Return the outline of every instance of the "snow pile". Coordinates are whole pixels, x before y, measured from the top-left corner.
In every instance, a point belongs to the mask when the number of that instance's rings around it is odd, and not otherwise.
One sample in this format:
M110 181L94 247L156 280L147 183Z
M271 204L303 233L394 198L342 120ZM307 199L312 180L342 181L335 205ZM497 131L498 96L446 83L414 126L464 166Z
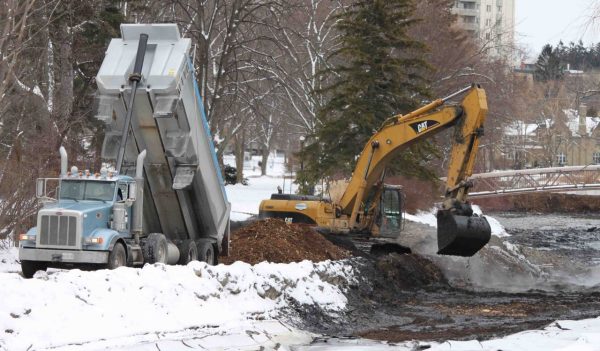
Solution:
M332 312L344 309L347 301L342 290L344 285L354 278L352 268L341 262L328 261L319 263L305 261L294 264L275 264L263 263L253 266L240 262L229 265L209 266L198 261L185 266L146 265L143 269L121 268L113 271L103 270L88 272L75 270L50 273L38 272L33 279L26 280L16 273L0 273L0 332L4 334L0 341L0 349L17 350L63 347L70 344L97 342L102 339L117 339L157 333L170 333L239 324L249 320L261 320L274 318L284 313L289 316L290 305L313 305L323 310Z
M17 258L18 256L18 248L8 246L6 249L0 248L0 272L21 272L21 267L19 262ZM4 247L5 247L4 242L6 241L2 241L0 247ZM8 242L7 245L11 245Z
M558 321L553 323L542 330L527 331L511 335L503 338L480 342L481 341L448 341L442 344L438 344L428 350L434 351L451 350L455 351L480 350L492 351L499 350L512 350L545 351L559 350L564 351L571 350L576 351L596 351L600 350L600 318L591 319L576 321Z
M434 207L428 211L419 211L414 215L409 214L405 214L405 218L410 221L424 224L428 225L432 227L437 227L437 219L436 214L438 209ZM490 216L484 215L490 225L491 229L491 234L499 237L503 237L510 236L506 231L504 227L498 220ZM474 213L481 216L483 214L479 206L473 205L473 209Z

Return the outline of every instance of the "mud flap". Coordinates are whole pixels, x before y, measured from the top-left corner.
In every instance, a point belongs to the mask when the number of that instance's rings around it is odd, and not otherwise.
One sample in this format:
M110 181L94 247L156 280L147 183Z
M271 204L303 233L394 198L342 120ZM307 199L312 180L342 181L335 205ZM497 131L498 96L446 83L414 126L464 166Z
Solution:
M440 210L437 214L438 240L438 254L469 257L475 254L489 242L491 235L491 229L489 224L485 217L473 216L456 215L447 210Z

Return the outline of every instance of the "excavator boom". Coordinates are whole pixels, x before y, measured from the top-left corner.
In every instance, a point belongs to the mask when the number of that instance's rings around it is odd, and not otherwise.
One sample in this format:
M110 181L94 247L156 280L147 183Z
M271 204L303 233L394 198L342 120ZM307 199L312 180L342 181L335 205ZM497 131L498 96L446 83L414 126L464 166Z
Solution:
M451 127L455 127L450 166L448 172L446 198L438 214L438 238L439 254L466 256L472 256L489 242L491 232L490 227L485 218L474 215L470 205L466 200L469 186L468 178L472 173L480 137L483 135L483 124L488 110L485 91L476 85L461 90L444 99L436 100L408 114L391 117L383 125L368 141L359 157L351 179L338 203L333 204L322 201L297 201L290 198L285 201L273 199L261 202L260 214L264 217L280 217L291 219L302 212L307 221L326 227L336 232L353 231L366 231L376 235L380 232L376 219L385 215L384 204L378 206L382 195L385 191L383 181L387 165L404 150L417 141L429 138L438 133ZM444 106L447 100L463 93L467 93L461 104Z

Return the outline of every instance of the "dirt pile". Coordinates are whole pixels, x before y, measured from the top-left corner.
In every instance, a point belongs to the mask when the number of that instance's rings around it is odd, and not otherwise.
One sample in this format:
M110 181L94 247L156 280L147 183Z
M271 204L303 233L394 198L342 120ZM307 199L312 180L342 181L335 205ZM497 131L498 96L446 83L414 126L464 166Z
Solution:
M279 263L299 262L305 260L317 262L330 259L335 260L347 258L351 256L349 252L338 247L330 242L310 227L305 225L287 224L279 219L267 219L252 223L232 233L230 256L219 259L221 263L229 264L238 261L254 264L264 261Z
M432 285L442 284L444 285L448 283L439 267L429 260L416 254L398 254L394 253L378 259L377 267L391 283L397 284L400 288L411 289Z

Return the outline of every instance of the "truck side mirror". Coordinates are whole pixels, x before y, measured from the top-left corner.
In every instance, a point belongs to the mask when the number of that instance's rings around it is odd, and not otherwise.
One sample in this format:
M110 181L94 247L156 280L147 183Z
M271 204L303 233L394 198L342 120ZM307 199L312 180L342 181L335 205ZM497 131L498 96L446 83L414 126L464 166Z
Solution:
M129 186L128 196L127 200L132 202L136 200L137 186L138 185L134 182L135 183L130 183Z
M36 198L41 198L45 197L45 180L41 178L38 178L36 182Z

